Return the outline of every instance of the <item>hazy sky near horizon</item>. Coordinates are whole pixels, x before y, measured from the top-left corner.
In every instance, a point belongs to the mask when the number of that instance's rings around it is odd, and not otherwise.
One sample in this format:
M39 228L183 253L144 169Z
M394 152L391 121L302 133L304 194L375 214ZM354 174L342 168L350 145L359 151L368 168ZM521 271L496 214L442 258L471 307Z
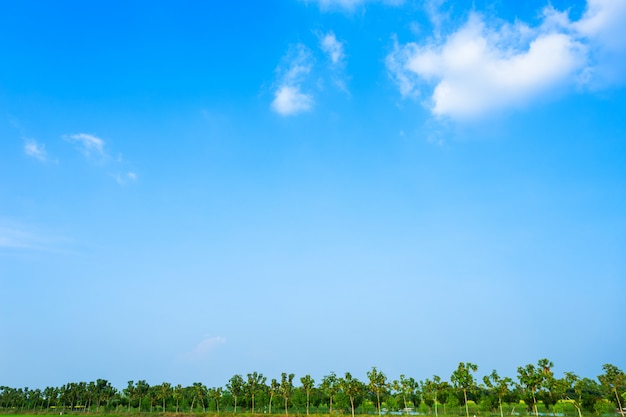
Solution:
M130 380L223 386L233 374L256 371L275 379L284 371L315 377L349 371L360 378L374 365L394 379L402 373L422 380L437 374L447 380L460 361L477 363L480 376L494 370L515 378L517 367L545 357L555 362L555 371L597 377L604 362L626 369L626 39L626 0L527 1L477 0L340 0L60 2L26 1L3 3L0 23L0 385L38 387L105 378L120 389Z

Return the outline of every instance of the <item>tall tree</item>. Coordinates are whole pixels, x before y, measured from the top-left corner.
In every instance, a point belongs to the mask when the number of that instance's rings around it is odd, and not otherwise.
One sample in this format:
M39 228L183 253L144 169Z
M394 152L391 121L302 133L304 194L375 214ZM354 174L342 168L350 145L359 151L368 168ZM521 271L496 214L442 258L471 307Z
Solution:
M220 410L219 406L223 391L221 387L216 387L218 388L210 388L208 392L209 398L210 398L215 401L216 408L216 412L219 416Z
M283 372L281 375L280 391L284 399L285 413L288 417L288 409L289 401L293 393L293 380L295 376L293 373L287 374Z
M469 417L469 411L468 404L467 391L473 389L476 384L473 374L478 369L477 365L467 362L469 363L460 362L458 368L452 373L451 380L452 383L455 388L461 390L463 393L466 412L466 417Z
M272 410L272 405L273 399L275 396L280 390L280 385L276 379L272 379L272 380L269 386L269 413L271 416Z
M310 395L315 383L314 379L309 375L308 374L303 377L299 378L305 391L306 395L306 412L307 416L309 415L310 401Z
M344 378L340 381L340 385L342 390L344 394L348 396L350 401L352 417L356 416L355 415L355 401L358 396L362 394L364 388L364 384L360 382L357 378L353 378L349 372L346 372Z
M145 380L139 380L136 384L135 388L135 392L137 397L139 400L139 407L138 412L141 412L141 404L143 399L147 396L149 392L150 386Z
M377 402L377 408L379 417L381 414L381 396L386 390L388 385L386 375L382 372L378 371L376 367L373 367L367 374L369 381L369 387L371 391L375 394Z
M333 400L336 394L339 392L340 388L339 384L339 380L334 372L332 372L323 378L321 383L320 388L329 398L329 414L332 414L333 410Z
M551 374L551 370L553 363L547 359L539 359L537 367L536 366L529 364L524 367L518 367L518 379L522 388L525 392L524 401L528 404L530 402L531 405L536 417L538 417L537 400L537 395L543 384L545 379Z
M598 379L603 388L612 395L614 394L620 414L624 417L624 410L621 403L619 392L626 390L626 376L624 372L612 364L604 364L603 366L604 374L598 376Z
M491 390L497 395L498 399L499 408L501 417L504 417L503 411L502 400L504 396L508 394L509 390L509 386L513 383L511 379L507 377L501 378L495 370L488 376L484 376L483 381L487 387Z
M132 401L135 397L136 396L135 389L134 380L129 380L127 386L123 391L128 401L128 410L130 411Z
M251 410L254 415L255 409L255 397L258 391L265 385L266 377L259 373L255 372L247 374L246 390L251 399Z
M173 396L176 402L176 413L180 412L179 411L180 400L184 399L183 398L184 393L183 388L181 384L178 384L173 390Z
M205 385L199 382L195 382L192 386L193 390L193 398L191 408L191 412L193 412L193 405L196 399L200 401L202 408L203 412L206 412L205 398L206 398L208 391Z
M226 387L232 396L234 400L234 414L238 413L237 412L237 400L241 395L243 391L244 383L243 376L237 374L230 378L230 379L226 386Z
M407 378L401 374L400 377L400 386L402 393L405 410L408 414L409 408L407 402L407 397L412 400L416 393L418 385L416 380L411 377ZM417 404L413 403L413 407L417 408Z
M158 397L162 402L162 412L166 413L166 402L172 395L172 389L171 384L167 382L163 382L161 385L157 386L157 389Z

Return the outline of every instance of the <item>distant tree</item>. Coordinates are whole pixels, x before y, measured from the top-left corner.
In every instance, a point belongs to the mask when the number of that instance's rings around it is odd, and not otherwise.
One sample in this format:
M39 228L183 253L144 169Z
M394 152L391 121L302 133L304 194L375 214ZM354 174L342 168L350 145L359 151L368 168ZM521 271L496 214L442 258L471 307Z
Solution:
M130 412L131 404L132 400L136 397L136 392L134 382L133 380L129 380L127 386L128 387L123 390L124 394L128 400L128 409Z
M469 417L469 411L468 404L467 391L472 389L476 386L475 380L472 373L477 371L478 367L474 363L469 363L460 362L458 368L452 373L451 380L452 383L455 388L462 391L465 405L466 416Z
M524 367L518 367L518 378L521 387L524 391L525 395L523 398L527 405L530 405L536 417L538 417L537 400L537 395L543 385L544 381L551 373L551 368L554 364L546 359L539 359L537 367L536 366L529 364Z
M321 383L320 388L324 394L326 394L329 398L329 414L332 414L333 410L333 400L336 394L339 392L340 388L339 384L339 380L334 372L332 372L323 378Z
M437 417L437 410L436 406L437 400L437 391L436 382L426 378L425 380L420 382L420 386L422 394L422 398L424 403L428 408L429 415L434 406L435 408L435 416ZM439 377L435 375L435 379L440 379Z
M237 412L237 400L243 392L244 385L244 381L242 376L237 374L230 378L229 382L226 385L226 387L232 396L234 400L234 414L238 413Z
M162 402L162 412L166 412L166 401L171 398L173 390L172 389L171 384L167 382L163 382L161 385L157 386L157 391L158 397Z
M285 413L288 417L288 409L289 401L293 393L293 380L295 376L293 373L289 374L289 375L283 372L281 375L280 391L284 399Z
M180 402L184 397L184 393L183 388L181 384L178 384L173 390L173 398L175 399L176 405L176 413L180 412L179 411L179 408Z
M201 404L203 412L206 412L205 398L207 397L208 391L205 385L199 382L195 382L192 386L192 393L193 397L190 409L190 412L193 412L194 405L196 400L199 400Z
M367 374L369 381L369 386L370 390L374 393L376 397L378 414L380 417L381 413L381 395L386 391L388 386L387 381L385 374L377 370L374 366Z
M276 379L272 379L272 380L269 387L269 414L273 413L272 412L272 405L273 399L275 396L280 390L280 385Z
M251 399L251 410L254 415L255 409L255 396L262 388L265 384L266 378L262 374L255 372L247 374L247 380L245 385L245 389L247 394Z
M219 416L220 409L219 406L223 391L221 387L216 387L218 388L210 388L208 391L208 395L215 403L216 408L216 412Z
M138 412L141 412L141 404L143 399L147 396L149 392L150 386L145 380L139 380L136 384L135 389L135 393L139 401L138 400L139 404Z
M306 411L307 417L310 413L309 414L310 403L310 395L315 383L314 379L309 375L308 374L300 378L303 388L306 394Z
M626 391L626 376L624 372L612 364L603 365L604 374L598 376L601 386L605 389L607 393L611 393L610 397L614 394L620 414L624 417L624 410L621 403L620 396L620 392Z
M485 385L497 395L499 408L501 417L504 417L503 410L502 401L505 396L509 393L509 388L513 381L509 377L501 378L494 369L491 374L482 378Z
M352 417L356 416L355 415L355 401L358 396L362 394L364 386L358 379L352 377L352 375L347 371L344 378L340 381L340 385L345 395L349 397L351 408Z
M402 393L402 401L404 405L404 408L407 413L409 412L409 408L406 400L407 398L411 399L415 396L415 392L417 389L417 382L412 378L408 378L403 375L400 375L400 390ZM417 404L412 404L416 407L417 407Z

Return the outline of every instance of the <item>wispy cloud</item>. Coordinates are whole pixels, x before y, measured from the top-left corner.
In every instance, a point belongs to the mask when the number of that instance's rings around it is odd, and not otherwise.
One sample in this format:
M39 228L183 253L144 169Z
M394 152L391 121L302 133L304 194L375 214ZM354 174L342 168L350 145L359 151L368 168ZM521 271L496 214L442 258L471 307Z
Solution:
M56 251L65 246L69 243L68 239L63 238L51 235L45 232L42 232L31 226L25 225L18 222L0 218L0 250L25 250L48 251Z
M310 110L313 106L314 102L312 95L302 91L302 85L308 75L310 74L313 63L313 59L310 50L300 43L291 48L291 49L283 59L282 64L277 68L278 78L278 82L274 94L274 99L271 105L272 109L280 115L287 116L296 114Z
M77 134L63 135L63 138L67 141L76 144L79 151L89 160L95 163L98 168L108 171L108 175L114 179L119 185L124 185L138 181L138 174L133 170L129 169L129 165L120 152L116 156L112 156L109 152L111 152L106 143L103 139L92 134L84 133L75 133Z
M105 141L91 134L81 133L77 133L79 134L66 135L63 137L67 140L71 142L76 143L83 154L88 157L97 157L101 158L106 157L105 146Z
M513 24L491 21L478 13L471 13L465 24L441 39L435 37L422 44L411 42L403 45L396 42L393 50L387 57L386 61L390 76L396 83L402 95L416 97L428 94L426 104L434 115L462 119L481 117L501 109L523 106L562 87L578 87L608 80L617 61L623 60L626 43L618 28L626 22L626 0L589 0L587 10L579 21L571 22L566 12L560 12L550 6L544 7L541 24L535 27L519 22Z
M24 150L25 154L41 161L47 161L48 157L44 144L39 144L35 139L25 138L24 141Z
M207 336L196 345L188 352L182 355L182 358L189 361L195 361L203 359L207 357L217 348L222 345L226 344L226 338L222 336Z
M330 32L325 34L320 37L320 47L324 53L328 56L333 65L338 65L342 64L345 56L343 44L342 42L338 41L334 33Z
M283 116L289 116L294 115L312 110L315 104L314 92L322 91L326 82L330 80L339 90L347 93L346 78L344 73L345 61L344 43L338 39L333 32L315 32L319 40L318 48L311 49L301 43L291 46L276 70L277 74L271 106L273 111ZM326 70L315 65L316 57L320 55L319 50L328 58L328 66Z
M357 7L365 5L367 3L380 3L388 5L394 5L394 6L403 4L405 0L305 0L308 4L309 2L318 4L320 8L325 11L334 10L354 11Z
M123 185L133 182L137 181L138 180L138 176L135 172L129 171L130 172L119 173L113 176L118 184Z

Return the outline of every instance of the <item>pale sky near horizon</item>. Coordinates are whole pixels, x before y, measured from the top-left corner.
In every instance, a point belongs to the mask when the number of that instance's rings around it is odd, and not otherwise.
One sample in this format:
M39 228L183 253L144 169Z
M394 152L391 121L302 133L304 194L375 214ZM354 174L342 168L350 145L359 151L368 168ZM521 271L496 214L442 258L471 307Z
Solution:
M447 380L460 361L477 363L480 376L494 370L515 378L517 368L545 357L555 362L555 371L596 377L607 362L626 370L626 35L626 0L527 1L477 0L274 0L258 2L143 1L25 1L2 4L0 17L0 385L32 388L105 378L121 389L130 380L223 386L233 374L256 371L277 379L282 371L315 377L349 371L360 379L374 365L393 379L402 374L423 380L436 374Z

